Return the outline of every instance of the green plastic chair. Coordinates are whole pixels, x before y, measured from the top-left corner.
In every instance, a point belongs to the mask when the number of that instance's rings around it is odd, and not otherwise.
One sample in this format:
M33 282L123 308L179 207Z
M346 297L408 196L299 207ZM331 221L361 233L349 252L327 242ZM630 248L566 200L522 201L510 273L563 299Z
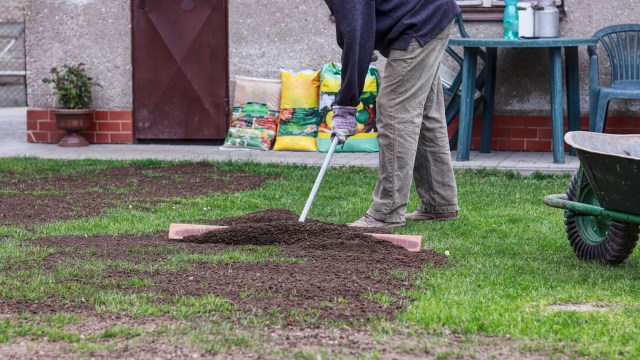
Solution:
M463 58L448 45L445 52L449 56L457 63L460 70L456 72L441 62L439 70L444 94L448 96L445 110L447 127L451 125L460 112L461 98L462 72ZM484 86L485 76L484 66L478 74L476 81L476 92L474 96L474 111L478 109L482 101L483 97L482 91ZM459 31L461 37L470 37L464 27L462 16L459 14L455 21L456 21ZM457 142L458 134L457 129L450 138L450 147L454 148ZM486 53L480 49L479 54L480 59L485 63L486 61Z
M589 47L590 65L590 95L589 99L590 119L589 131L603 133L605 129L609 103L613 99L635 99L640 100L640 24L622 24L604 28L596 32L593 37L598 39L598 45ZM608 87L600 86L597 46L602 45L609 58L611 66L611 85Z

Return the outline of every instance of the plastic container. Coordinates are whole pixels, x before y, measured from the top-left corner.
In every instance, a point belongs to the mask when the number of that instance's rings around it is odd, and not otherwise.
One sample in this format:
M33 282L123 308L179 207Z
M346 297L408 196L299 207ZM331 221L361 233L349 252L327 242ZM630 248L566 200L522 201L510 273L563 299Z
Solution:
M559 12L557 8L553 4L546 6L541 10L535 10L535 36L543 38L558 38L560 33L559 28Z
M532 38L535 36L534 25L534 11L531 2L519 2L517 6L518 6L519 38Z
M519 37L519 31L518 10L517 8L518 0L505 0L506 7L505 8L503 21L504 29L504 40L517 40Z

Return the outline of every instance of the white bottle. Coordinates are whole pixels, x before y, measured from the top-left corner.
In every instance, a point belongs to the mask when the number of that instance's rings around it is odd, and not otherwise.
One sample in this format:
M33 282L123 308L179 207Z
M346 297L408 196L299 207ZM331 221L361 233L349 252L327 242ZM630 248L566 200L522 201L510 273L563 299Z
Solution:
M533 38L535 33L534 28L534 11L531 2L519 2L518 5L519 29L519 37L524 38Z

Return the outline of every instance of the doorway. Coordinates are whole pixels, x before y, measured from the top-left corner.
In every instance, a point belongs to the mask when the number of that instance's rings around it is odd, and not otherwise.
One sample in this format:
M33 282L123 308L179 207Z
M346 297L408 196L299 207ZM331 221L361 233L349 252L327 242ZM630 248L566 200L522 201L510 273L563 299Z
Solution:
M197 140L220 140L225 138L228 125L227 117L228 111L228 19L227 0L132 0L133 28L133 105L134 139L138 142L142 140L184 141Z

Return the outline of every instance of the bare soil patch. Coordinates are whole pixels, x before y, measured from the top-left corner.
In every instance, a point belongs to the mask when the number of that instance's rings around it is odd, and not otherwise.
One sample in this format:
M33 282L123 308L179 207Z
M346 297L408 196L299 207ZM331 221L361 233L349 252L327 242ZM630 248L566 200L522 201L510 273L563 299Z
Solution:
M9 318L18 314L23 314L25 313L34 315L47 314L54 314L60 312L79 314L95 314L95 307L89 304L79 304L81 303L70 304L61 302L56 299L46 299L38 301L22 300L13 300L0 298L0 317Z
M236 321L231 337L248 333L248 342L218 354L206 351L186 334L152 333L161 326L179 328L186 324L191 328L206 318L179 319L164 317L134 317L126 314L97 313L91 304L64 303L54 298L35 302L0 299L0 316L7 318L25 312L36 315L61 312L81 314L83 321L65 326L65 330L90 335L118 326L149 329L145 335L129 338L104 339L93 344L95 351L78 350L77 344L39 339L19 338L8 344L0 344L0 352L9 359L85 358L100 359L159 359L182 358L251 359L308 358L313 354L343 358L356 358L370 353L385 359L461 358L486 359L542 359L546 356L520 352L517 343L504 339L461 340L453 336L398 334L381 339L366 327L326 327L330 321L360 322L379 317L390 318L410 302L403 291L411 287L412 277L418 272L445 265L447 258L427 250L415 254L390 243L365 235L365 230L311 220L299 224L297 215L282 209L273 209L237 217L209 221L205 223L230 226L229 228L177 241L168 239L165 232L140 236L129 235L86 237L56 237L31 240L36 246L56 248L57 252L46 258L43 266L47 269L89 259L133 262L137 264L164 263L177 251L198 254L214 254L234 249L244 249L246 245L276 247L281 250L277 255L304 260L292 263L269 262L261 263L234 262L225 264L197 263L193 269L175 272L135 272L109 268L102 273L98 282L106 287L120 279L135 277L149 280L153 285L142 291L162 294L165 299L213 294L232 301L242 313L264 314L273 309L285 317L280 326L249 328ZM385 294L389 297L381 303L370 294ZM142 289L118 288L123 291L137 292ZM219 340L214 333L207 336L214 342ZM239 320L223 317L224 321Z
M548 306L549 309L555 311L564 311L587 312L598 312L607 311L611 310L615 308L615 304L590 302L588 303L560 303L552 304Z
M333 359L360 359L368 357L383 359L405 360L453 358L457 359L492 360L508 360L512 359L541 360L550 358L548 354L525 352L518 348L524 343L508 339L477 336L463 339L459 336L450 335L438 337L426 334L404 334L400 332L390 336L381 338L368 329L330 328L302 328L291 326L283 328L266 328L250 337L254 340L245 346L234 347L223 353L211 353L189 344L187 340L178 336L167 339L160 336L148 335L127 339L106 340L101 342L96 350L88 352L78 352L73 344L43 340L32 340L22 339L9 344L0 344L0 351L3 355L3 359L100 359L184 359L188 358L205 359ZM567 356L556 355L552 358L567 359ZM256 330L238 328L239 332Z
M220 220L218 224L232 224L229 228L186 238L181 241L167 240L167 232L140 236L57 237L32 240L35 245L64 249L45 259L44 268L52 268L76 261L85 254L90 258L125 261L141 265L165 262L176 251L206 254L215 254L230 249L242 249L247 245L261 246L266 245L276 246L280 251L277 256L298 261L292 262L269 261L265 262L197 263L192 269L181 271L134 272L129 270L109 268L101 274L100 284L111 284L134 277L147 280L153 285L143 291L160 293L167 300L179 296L201 296L212 294L229 300L242 310L262 314L277 312L287 322L320 323L324 321L351 321L382 317L391 318L408 303L404 291L411 287L411 278L425 266L437 267L445 265L445 257L430 251L411 253L400 247L364 234L362 229L310 220L299 224L296 215L287 210L273 209L240 217ZM28 312L30 304L13 304L14 309L22 307ZM124 291L142 291L138 289L119 288Z
M395 329L393 335L381 336L366 328L357 329L341 328L323 328L313 329L290 326L292 327L264 329L270 345L261 351L243 351L243 349L233 349L231 353L221 355L220 359L276 359L281 354L297 354L292 358L314 358L311 354L321 354L315 358L361 359L368 358L413 360L430 359L509 360L513 359L532 360L542 360L551 358L543 354L524 352L517 348L525 343L507 339L480 335L464 337L450 334L441 336L436 336L418 331L411 334L405 329ZM554 356L558 359L567 359L563 356Z
M27 340L23 339L10 344L0 344L0 352L4 360L39 360L62 359L138 359L142 360L183 359L220 359L217 355L200 350L184 343L178 343L155 337L142 337L113 341L106 341L99 345L109 350L84 351L79 352L70 344L45 340Z
M225 193L250 190L262 186L269 177L243 172L229 172L217 169L213 164L201 162L169 166L131 167L117 167L63 175L56 175L49 178L16 181L16 176L10 174L0 179L0 225L16 225L23 226L46 223L56 221L98 216L104 213L106 209L125 206L129 204L158 204L174 198L202 196L211 192Z

